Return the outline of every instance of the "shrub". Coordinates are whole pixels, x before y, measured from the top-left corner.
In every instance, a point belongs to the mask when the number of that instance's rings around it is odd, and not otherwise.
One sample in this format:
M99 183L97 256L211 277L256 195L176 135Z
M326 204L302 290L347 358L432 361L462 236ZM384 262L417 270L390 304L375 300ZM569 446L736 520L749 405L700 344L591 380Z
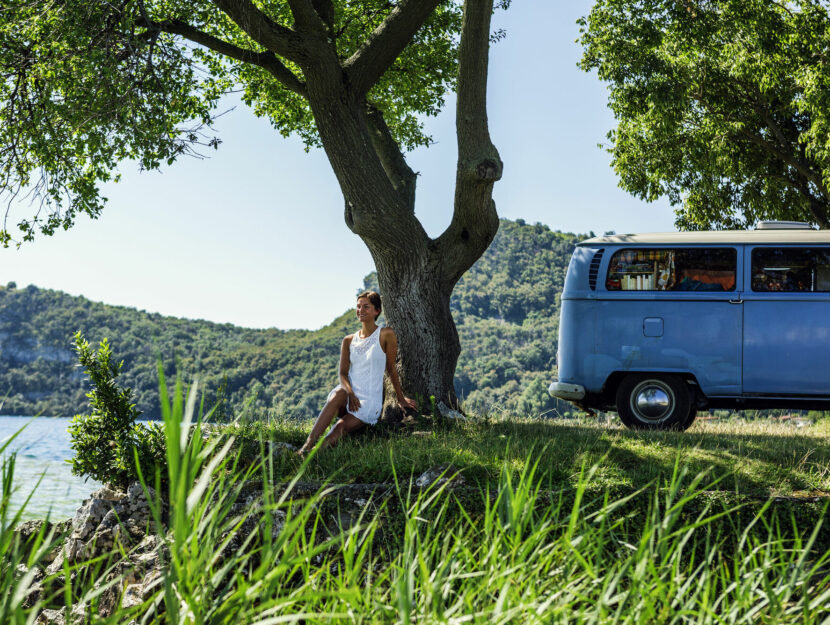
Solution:
M76 452L71 462L73 473L124 488L138 477L136 470L136 455L144 475L154 475L164 464L164 435L162 426L157 423L140 424L135 421L141 414L132 401L133 389L119 387L116 381L124 361L115 364L112 359L112 350L106 337L102 340L97 351L93 350L79 330L74 336L75 346L80 364L90 378L93 390L86 394L92 410L90 415L75 415L70 424L71 447Z

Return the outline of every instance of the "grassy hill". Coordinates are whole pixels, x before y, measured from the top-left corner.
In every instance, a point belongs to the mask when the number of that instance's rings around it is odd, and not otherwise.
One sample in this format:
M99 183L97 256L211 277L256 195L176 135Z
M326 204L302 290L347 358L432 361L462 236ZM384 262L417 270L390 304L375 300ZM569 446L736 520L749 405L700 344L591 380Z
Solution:
M336 384L336 369L341 338L357 328L351 311L347 311L321 330L256 330L198 320L181 319L124 307L111 306L33 286L18 288L11 284L0 288L0 397L7 395L1 411L6 414L72 415L86 410L86 380L76 361L70 338L78 329L93 343L108 337L117 357L124 360L122 381L135 390L138 407L151 417L158 414L157 363L160 356L167 376L182 373L186 381L197 376L212 402L221 386L235 411L247 403L260 412L265 410L290 416L305 417L316 414L330 388ZM456 390L467 403L480 409L538 415L555 409L568 410L568 406L550 399L545 390L554 372L557 341L559 298L571 252L579 236L552 231L542 224L503 220L492 246L457 285L451 302L463 349L456 373ZM376 275L368 275L363 286L376 287Z

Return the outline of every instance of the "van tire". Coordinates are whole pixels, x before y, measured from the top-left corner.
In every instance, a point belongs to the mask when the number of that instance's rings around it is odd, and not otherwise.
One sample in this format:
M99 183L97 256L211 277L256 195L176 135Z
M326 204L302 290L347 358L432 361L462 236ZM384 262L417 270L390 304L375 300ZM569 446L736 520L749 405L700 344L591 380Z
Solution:
M680 429L685 431L692 425L696 417L698 410L696 406L692 405L690 409L689 414L686 420Z
M652 430L685 430L690 426L694 418L691 392L686 382L680 377L668 375L642 374L633 374L625 377L619 385L616 395L616 407L621 420L629 429Z

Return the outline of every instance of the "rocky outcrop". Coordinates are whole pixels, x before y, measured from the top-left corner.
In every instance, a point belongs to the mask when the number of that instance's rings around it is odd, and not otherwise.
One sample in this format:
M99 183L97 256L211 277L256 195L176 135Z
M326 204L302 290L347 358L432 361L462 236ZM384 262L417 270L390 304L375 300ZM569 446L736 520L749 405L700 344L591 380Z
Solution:
M466 421L467 419L462 413L456 410L449 407L443 402L439 402L437 406L439 412L441 416L445 419L460 421Z
M452 464L444 464L428 470L421 474L415 481L415 486L422 489L434 487L435 488L443 486L452 487L463 485L465 482L464 478L460 475L458 470Z
M42 520L32 520L24 522L16 526L15 532L19 538L22 549L22 556L24 559L28 558L36 543L39 545L44 541L48 540L52 537L59 537L67 533L71 526L71 519L56 523ZM41 560L41 564L49 564L54 560L58 552L57 550L53 550L45 554ZM41 538L41 542L36 540L39 535Z
M105 617L120 603L125 606L138 605L150 597L161 578L161 569L163 542L151 527L151 510L143 489L139 483L134 483L124 492L106 486L93 493L82 505L71 520L50 529L67 535L60 545L45 557L41 563L47 565L45 570L37 569L31 571L31 584L23 605L29 607L60 590L56 585L65 564L76 564L111 554L117 554L117 562L102 569L107 572L96 584L96 588L104 588L98 599L97 610L99 615ZM17 527L16 531L25 544L32 544L32 537L46 532L42 521L30 521ZM41 624L65 622L64 610L45 608L40 613L36 622ZM75 606L70 621L83 621L84 606ZM149 489L150 498L155 498L155 493ZM126 558L119 557L122 551L128 554ZM30 571L20 570L21 577ZM73 570L72 579L78 574Z
M49 567L46 572L55 572L61 568L64 560L71 563L81 560L86 560L110 552L117 544L128 549L139 543L147 536L151 512L141 484L136 482L129 487L126 493L106 486L93 493L78 510L72 520L72 531L61 553ZM151 487L149 491L151 497L156 498Z

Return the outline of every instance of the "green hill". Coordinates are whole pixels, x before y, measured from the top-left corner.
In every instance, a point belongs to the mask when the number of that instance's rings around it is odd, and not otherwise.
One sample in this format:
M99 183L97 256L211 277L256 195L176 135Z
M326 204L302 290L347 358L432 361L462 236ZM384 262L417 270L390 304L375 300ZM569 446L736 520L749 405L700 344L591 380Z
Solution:
M111 306L32 286L20 289L11 285L0 288L0 397L8 394L0 412L10 414L72 415L86 410L86 378L76 364L71 338L80 329L91 343L108 337L118 358L124 359L122 382L135 390L138 407L150 417L159 414L157 364L160 356L169 377L180 371L186 381L197 376L211 403L221 385L235 410L252 401L254 407L298 417L315 415L335 382L341 337L357 328L351 310L318 331L239 328L233 325L175 318L124 307ZM577 236L555 232L543 225L503 220L492 246L457 285L451 302L461 339L462 351L456 374L456 390L468 405L491 410L507 410L533 416L567 406L550 399L545 391L555 368L559 301L564 276ZM364 280L364 287L377 286L374 273Z

